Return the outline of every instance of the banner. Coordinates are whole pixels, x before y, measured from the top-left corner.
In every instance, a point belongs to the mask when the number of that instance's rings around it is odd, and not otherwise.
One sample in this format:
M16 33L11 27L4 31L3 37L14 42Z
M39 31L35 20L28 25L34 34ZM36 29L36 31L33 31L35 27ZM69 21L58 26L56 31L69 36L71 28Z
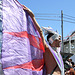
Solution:
M2 22L3 30L3 36L2 51L2 66L4 74L5 75L42 75L43 73L43 64L44 66L43 55L44 49L43 45L42 40L37 30L36 29L34 24L31 18L25 10L24 12L22 5L16 0L3 0L3 21L2 19L3 23Z

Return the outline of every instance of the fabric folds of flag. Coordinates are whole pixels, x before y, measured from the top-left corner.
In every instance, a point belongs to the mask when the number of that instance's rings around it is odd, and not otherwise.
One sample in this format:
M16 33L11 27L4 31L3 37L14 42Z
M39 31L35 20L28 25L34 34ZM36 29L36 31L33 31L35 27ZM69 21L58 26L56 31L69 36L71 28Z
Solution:
M43 45L42 40L31 18L25 10L24 12L22 5L16 0L3 0L3 21L2 19L3 23L2 22L3 30L3 36L2 51L2 63L4 75L42 75L43 73L43 67L44 63L43 56L44 49Z

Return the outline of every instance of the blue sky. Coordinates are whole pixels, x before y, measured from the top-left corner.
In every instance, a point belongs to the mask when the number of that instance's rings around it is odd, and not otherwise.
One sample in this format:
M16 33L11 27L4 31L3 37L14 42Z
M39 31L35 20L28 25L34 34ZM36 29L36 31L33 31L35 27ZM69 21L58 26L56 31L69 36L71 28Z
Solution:
M65 38L67 35L70 35L68 34L75 30L75 22L74 24L75 20L75 0L30 0L32 1L28 0L18 0L20 3L26 6L32 10L38 23L40 26L41 28L41 26L46 27L50 26L51 27L55 30L57 30L60 35L61 33L61 21L54 21L54 19L57 20L61 20L61 10L63 10L63 15L64 13L63 17L65 17L63 19L67 21L69 22L67 22L63 21L63 33ZM45 20L41 20L36 18L47 19ZM37 13L41 13L42 14L37 14ZM41 16L43 17L40 17ZM45 16L47 17L44 17Z

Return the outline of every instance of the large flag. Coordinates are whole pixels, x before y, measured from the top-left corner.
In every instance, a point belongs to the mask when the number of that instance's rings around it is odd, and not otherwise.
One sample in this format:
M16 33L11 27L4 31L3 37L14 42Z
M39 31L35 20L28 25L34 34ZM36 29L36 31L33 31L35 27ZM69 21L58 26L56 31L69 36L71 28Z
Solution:
M25 10L24 12L22 5L16 0L3 0L3 21L2 25L3 29L3 36L2 51L2 66L4 74L5 75L42 75L43 73L43 64L44 66L43 55L44 49L43 45L42 40L37 30L36 29L34 24L31 18Z

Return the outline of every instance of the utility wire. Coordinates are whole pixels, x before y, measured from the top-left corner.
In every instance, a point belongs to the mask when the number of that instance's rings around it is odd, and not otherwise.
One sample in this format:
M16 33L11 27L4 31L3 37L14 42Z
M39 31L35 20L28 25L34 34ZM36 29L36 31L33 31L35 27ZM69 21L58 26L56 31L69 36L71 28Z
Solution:
M54 19L50 19L40 18L35 18L38 20L49 20L58 21L62 21L60 20Z
M69 15L63 14L63 15L73 18L75 18L75 17Z
M52 17L57 18L61 18L61 16L43 16L41 15L39 16L40 15L34 17L48 17L49 18L51 17L54 18ZM66 17L63 16L64 19L67 19L75 21L75 19L70 18Z
M61 20L61 16L59 14L47 13L35 13L35 16L37 20L48 20L57 21L61 21ZM74 23L75 25L75 17L70 16L65 14L62 15L64 15L63 17L64 21L63 19L64 22ZM53 17L56 18L60 18L60 19L53 19ZM49 18L52 17L52 19ZM74 21L69 21L72 20ZM59 16L58 17L58 15L59 15ZM68 17L65 17L66 16ZM42 17L42 18L41 19L41 17ZM46 17L48 18L45 18Z
M62 21L66 22L73 23L75 24L75 22L64 20Z
M50 13L35 13L34 12L35 16L42 15L59 15L60 17L60 14L56 14ZM75 17L65 14L63 14L63 16L72 17L70 18L75 18Z
M41 15L39 16L34 16L37 17L53 17L58 18L56 17L60 18L60 16L45 16L47 15L43 16Z
M64 17L62 18L64 18L75 21L75 19Z
M59 15L61 14L57 14L49 13L33 13L36 15Z
M55 19L51 19L39 18L35 18L38 20L49 20L56 21L60 21L62 20ZM75 24L75 22L64 20L62 21L66 22L73 23Z

